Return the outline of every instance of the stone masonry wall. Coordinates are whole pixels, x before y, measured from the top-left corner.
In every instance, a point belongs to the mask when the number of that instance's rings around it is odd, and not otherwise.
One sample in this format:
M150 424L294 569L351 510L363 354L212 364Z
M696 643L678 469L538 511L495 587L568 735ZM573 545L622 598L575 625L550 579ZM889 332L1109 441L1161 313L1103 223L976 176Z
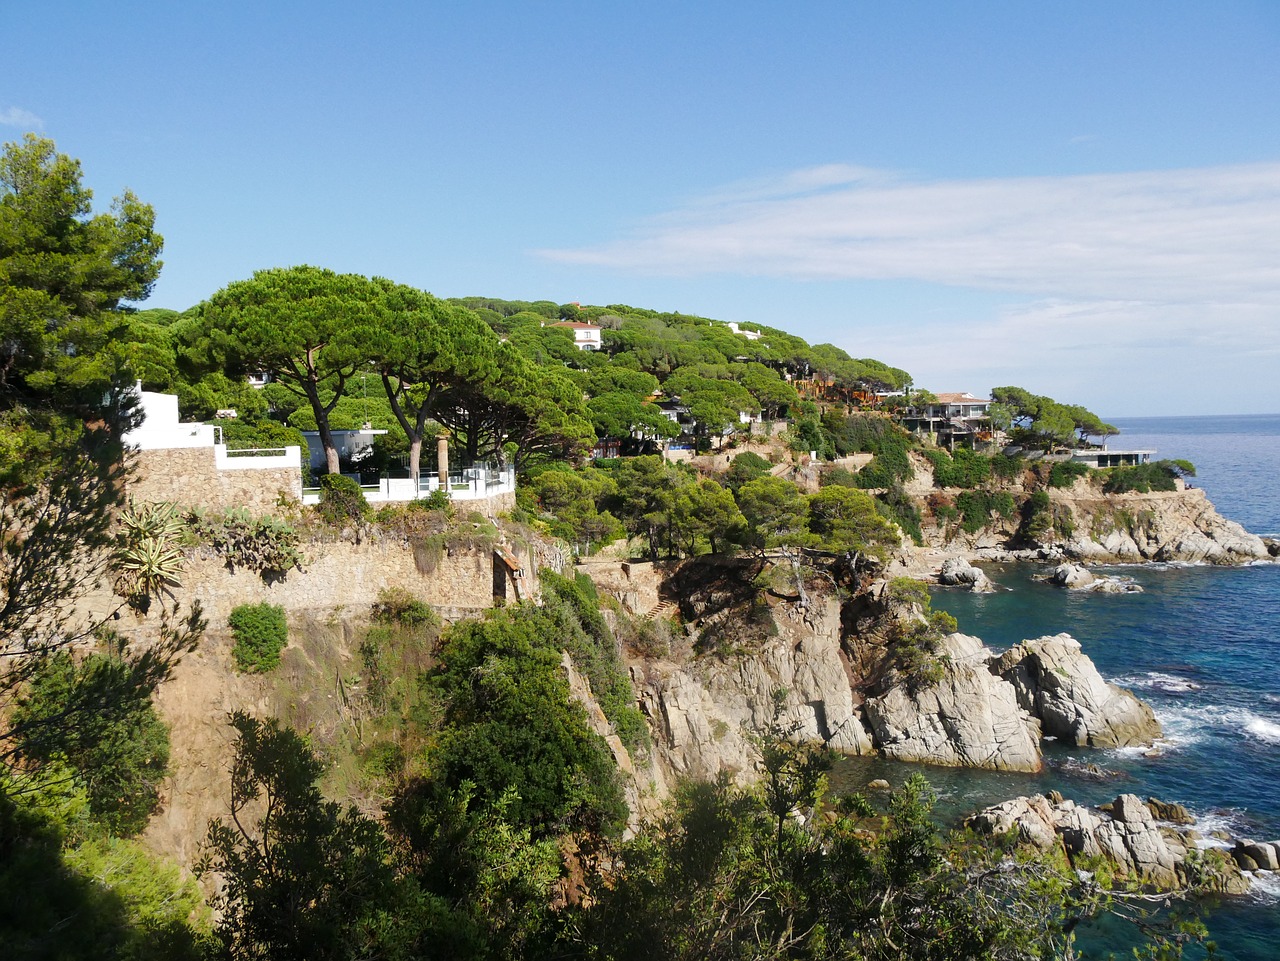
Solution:
M184 507L196 507L219 512L236 507L244 507L255 513L267 513L277 506L281 494L297 502L301 502L301 475L299 469L281 468L221 470L215 467L215 455L213 447L150 450L140 451L132 455L135 471L129 486L129 496L141 501L169 501Z
M338 617L366 615L382 590L400 587L427 603L448 622L493 607L493 552L482 549L447 552L420 565L411 547L396 541L379 539L353 543L346 541L304 545L302 551L307 560L304 571L291 570L283 580L269 585L257 574L243 569L229 571L221 559L196 550L189 558L174 598L185 607L192 601L199 600L212 629L224 628L231 610L240 605L264 602L281 605L291 617L307 613ZM88 599L87 609L101 616L119 604L104 588ZM125 633L147 634L154 625L127 614L115 625ZM540 561L526 550L518 551L528 573L529 589L537 592L536 573Z

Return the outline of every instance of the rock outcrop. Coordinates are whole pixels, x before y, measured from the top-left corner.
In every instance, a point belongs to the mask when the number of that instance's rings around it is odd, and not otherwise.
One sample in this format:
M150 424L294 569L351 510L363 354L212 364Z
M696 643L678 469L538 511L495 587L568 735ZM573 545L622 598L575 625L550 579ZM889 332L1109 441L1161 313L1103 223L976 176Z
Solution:
M1166 492L1107 494L1080 480L1073 488L1048 490L1057 530L1071 533L1046 532L1034 544L1026 542L1017 513L1006 519L994 514L984 528L969 534L953 524L925 522L923 534L926 547L913 552L923 554L945 551L971 559L1042 560L1053 557L1088 563L1186 562L1231 565L1278 559L1280 545L1257 536L1219 514L1202 490L1193 488ZM1025 489L1014 485L1009 492L1016 498L1025 497ZM903 565L909 573L916 573L910 560Z
M1076 559L1096 562L1113 561L1137 562L1144 561L1237 564L1270 559L1272 555L1263 539L1218 514L1202 489L1138 494L1083 496L1051 493L1055 503L1071 512L1075 533L1062 544L1065 554Z
M1066 633L1021 642L991 663L991 670L1013 686L1019 706L1039 719L1045 736L1052 736L1078 746L1115 747L1150 744L1163 733L1150 707L1131 693L1103 679L1090 659L1084 655L1078 642Z
M709 780L725 773L745 781L753 778L751 766L757 753L750 736L772 722L775 690L786 689L783 723L794 723L798 740L823 743L844 754L868 754L874 752L840 647L840 612L837 598L817 598L803 617L791 604L779 604L772 609L778 634L755 650L726 657L697 658L683 664L652 660L632 667L632 678L642 710L650 719L663 769L675 775Z
M1038 723L1020 703L1014 688L988 669L988 655L980 639L954 633L943 640L937 653L945 671L941 681L917 690L898 683L881 696L868 699L864 707L877 749L889 757L948 766L968 766L1000 770L1037 771L1042 767Z
M974 593L991 593L995 591L995 587L985 573L961 557L951 557L944 562L938 574L938 583L947 586L964 586Z
M1099 575L1080 565L1067 562L1059 565L1045 578L1049 584L1071 590L1105 593L1140 593L1143 589L1134 582L1132 578L1114 575Z
M992 806L969 818L965 825L981 833L1000 835L1015 832L1020 841L1046 850L1059 842L1073 864L1082 858L1087 863L1102 857L1112 864L1120 876L1164 892L1187 887L1231 893L1244 893L1251 887L1235 857L1200 855L1199 837L1191 828L1169 826L1157 817L1160 801L1143 802L1133 794L1124 794L1100 808L1090 808L1057 796L1018 797Z

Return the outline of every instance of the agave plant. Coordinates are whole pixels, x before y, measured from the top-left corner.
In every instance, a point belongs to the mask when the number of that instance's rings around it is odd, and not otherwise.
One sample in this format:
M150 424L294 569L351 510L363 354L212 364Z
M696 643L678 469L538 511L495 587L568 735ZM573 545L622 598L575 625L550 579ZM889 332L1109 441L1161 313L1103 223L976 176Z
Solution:
M180 543L185 527L175 504L155 503L132 504L120 514L120 529L111 563L116 573L114 590L134 608L145 611L152 598L180 586L185 559Z

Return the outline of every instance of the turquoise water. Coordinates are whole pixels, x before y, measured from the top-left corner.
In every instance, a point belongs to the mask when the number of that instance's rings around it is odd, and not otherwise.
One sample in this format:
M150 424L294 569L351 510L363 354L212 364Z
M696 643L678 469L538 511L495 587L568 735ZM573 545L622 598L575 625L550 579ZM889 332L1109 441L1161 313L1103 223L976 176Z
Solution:
M1208 829L1219 827L1255 839L1280 839L1280 565L1261 564L1240 568L1137 566L1123 570L1145 588L1142 594L1073 594L1032 581L1033 565L986 568L1002 591L987 596L939 590L933 603L957 616L962 631L982 637L989 647L1000 650L1024 639L1065 631L1077 638L1104 676L1130 688L1152 704L1166 733L1156 757L1141 751L1094 751L1046 745L1046 770L1040 775L993 774L920 767L941 795L940 813L957 817L994 800L1053 788L1086 803L1099 803L1125 791L1185 803ZM1280 416L1112 419L1124 431L1111 447L1157 447L1160 456L1188 459L1198 465L1196 484L1203 486L1221 513L1259 534L1280 534ZM1222 958L1280 960L1280 879L1248 898L1226 899L1208 918ZM835 786L858 787L877 775L899 783L910 766L852 759L835 772ZM1109 775L1100 781L1086 770L1088 763L1103 768Z

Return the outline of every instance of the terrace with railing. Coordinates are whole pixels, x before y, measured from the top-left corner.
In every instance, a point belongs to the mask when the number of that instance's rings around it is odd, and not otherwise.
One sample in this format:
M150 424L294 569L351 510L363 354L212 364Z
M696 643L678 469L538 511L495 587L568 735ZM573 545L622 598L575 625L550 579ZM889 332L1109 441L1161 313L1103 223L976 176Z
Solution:
M515 492L515 471L513 467L474 466L449 475L443 488L453 501L477 501ZM425 498L442 489L439 476L434 473L420 475L416 488L411 477L381 477L371 481L365 475L352 473L344 475L358 482L369 503L402 502ZM320 487L303 488L303 504L308 505L318 504L320 497Z

